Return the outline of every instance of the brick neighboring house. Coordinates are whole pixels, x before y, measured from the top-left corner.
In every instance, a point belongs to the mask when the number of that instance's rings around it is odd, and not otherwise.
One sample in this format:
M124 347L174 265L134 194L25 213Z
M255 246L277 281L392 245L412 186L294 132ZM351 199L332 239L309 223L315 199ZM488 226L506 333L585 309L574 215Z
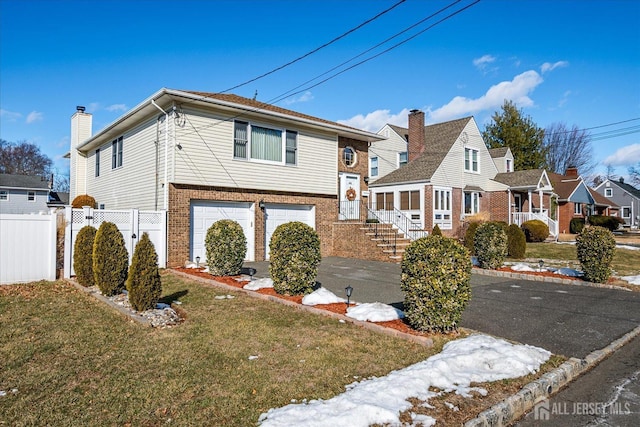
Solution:
M334 253L334 240L347 239L336 226L341 220L359 220L362 214L357 207L367 190L368 144L381 139L380 135L235 95L176 90L163 88L98 132L92 135L92 117L80 106L71 119L70 184L70 200L79 194L91 194L102 209L168 210L168 267L179 266L199 256L202 262L206 257L204 240L208 227L217 220L227 218L239 221L248 240L247 260L268 259L268 243L275 227L284 222L302 221L315 228L320 236L323 257Z
M640 189L624 182L622 177L617 180L613 180L607 179L595 188L596 192L612 203L618 204L621 218L625 221L624 226L636 229L640 226Z
M47 204L52 185L52 181L43 177L36 176L5 174L0 174L0 214L25 214L45 212L49 211Z
M606 215L617 216L619 207L614 203L599 194L593 189L589 188L582 178L578 173L577 169L573 167L568 167L564 175L553 173L548 173L557 196L558 210L558 224L560 233L569 233L571 220L575 218L585 218L590 215Z

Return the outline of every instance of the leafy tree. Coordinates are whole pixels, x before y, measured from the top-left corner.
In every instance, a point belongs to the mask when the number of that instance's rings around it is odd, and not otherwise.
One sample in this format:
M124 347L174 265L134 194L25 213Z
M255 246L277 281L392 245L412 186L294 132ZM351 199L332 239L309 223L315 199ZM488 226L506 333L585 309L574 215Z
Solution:
M546 150L544 144L544 130L536 125L529 116L523 116L522 111L517 109L513 101L505 100L501 112L496 112L492 117L493 122L487 125L482 134L485 141L489 148L509 147L514 156L514 170L521 170L541 168L546 167Z
M42 153L37 145L26 141L12 142L0 139L0 173L5 174L40 176L46 177L50 174L53 162L49 157Z
M544 145L546 152L546 165L552 171L559 174L564 174L567 168L570 166L576 167L581 175L588 175L594 169L593 156L590 135L587 131L581 130L574 124L569 130L564 123L559 122L550 124L544 131Z

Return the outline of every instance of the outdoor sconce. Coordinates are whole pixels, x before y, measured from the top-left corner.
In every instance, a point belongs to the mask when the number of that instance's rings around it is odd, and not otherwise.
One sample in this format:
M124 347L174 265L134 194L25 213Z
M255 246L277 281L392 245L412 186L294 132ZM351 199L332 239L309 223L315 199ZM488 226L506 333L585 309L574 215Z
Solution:
M364 181L367 185L369 182L369 176L365 176L364 179Z
M196 262L197 268L199 268L200 258L200 256L196 256Z
M258 271L254 268L250 268L249 267L248 272L250 276L250 280L252 281L254 280L253 277L256 273Z
M544 262L542 259L538 261L539 267L539 271L541 271L543 267L544 263Z
M347 307L349 307L350 303L350 298L352 294L353 290L353 287L349 285L345 288L345 290L347 297Z
M258 205L261 210L264 210L265 208L265 202L262 200L260 200Z

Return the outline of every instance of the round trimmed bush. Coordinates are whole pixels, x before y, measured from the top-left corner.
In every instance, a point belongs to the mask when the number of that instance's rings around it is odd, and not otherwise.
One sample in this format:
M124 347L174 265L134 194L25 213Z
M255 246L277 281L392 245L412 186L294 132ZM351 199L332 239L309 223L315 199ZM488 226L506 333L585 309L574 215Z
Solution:
M570 233L573 234L579 234L583 229L585 225L585 219L583 218L572 218L570 221Z
M524 233L521 229L517 224L512 224L508 226L506 233L507 233L507 242L508 248L507 252L509 257L517 259L523 259L526 251L526 237Z
M416 330L427 332L444 332L456 330L460 322L463 312L471 297L470 279L472 266L469 251L462 245L453 239L431 235L412 242L406 249L401 266L401 288L404 293L404 310L407 322Z
M241 268L247 252L247 241L241 225L237 222L232 220L219 220L211 225L208 230L205 240L205 245L207 256L207 263L211 274L218 276L231 276L240 274Z
M126 285L128 292L128 299L134 309L138 311L143 311L154 308L160 297L162 290L161 281L158 266L158 257L153 244L149 238L148 233L145 232L135 248Z
M75 197L71 204L73 208L81 208L84 206L88 206L92 208L95 208L96 204L95 198L89 195L85 194L83 195L79 195Z
M525 235L527 242L542 242L546 240L549 236L549 228L547 224L540 220L530 220L522 223L521 227Z
M95 237L93 249L93 262L94 282L99 288L103 295L110 296L120 292L125 288L125 283L127 278L128 264L128 254L122 234L114 223L108 222L103 222L100 226Z
M432 234L434 236L442 236L442 234L441 230L437 224L433 227L431 235Z
M471 255L475 255L475 249L474 244L475 234L477 229L483 222L469 222L463 239L464 245L469 251Z
M484 269L496 269L501 267L507 254L507 236L502 225L494 222L488 222L480 225L477 229L475 235L474 244L475 252L479 266Z
M580 234L576 237L576 243L577 257L581 264L585 280L597 283L606 283L612 273L611 265L615 252L615 240L612 232L605 228L596 226L584 227Z
M313 228L301 222L296 221L279 225L273 233L270 243L270 262L269 271L274 284L275 291L280 294L293 295L300 295L312 292L315 286L319 263L321 262L320 241L318 234Z
M94 285L93 260L93 247L96 234L96 229L91 226L84 226L78 233L74 245L73 266L75 273L77 282L83 286L90 287Z

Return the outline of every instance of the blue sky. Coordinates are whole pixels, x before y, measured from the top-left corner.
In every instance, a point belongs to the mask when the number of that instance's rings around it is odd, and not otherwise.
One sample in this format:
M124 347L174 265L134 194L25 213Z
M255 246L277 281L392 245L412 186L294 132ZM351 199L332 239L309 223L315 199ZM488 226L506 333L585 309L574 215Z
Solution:
M602 173L609 162L618 174L625 175L628 166L640 163L640 0L483 0L430 29L415 35L451 12L471 4L475 0L465 0L388 43L354 60L349 66L378 53L411 36L415 38L324 83L284 99L277 105L319 117L374 131L389 123L405 126L409 109L425 110L428 124L473 115L482 129L507 98L511 100L541 128L556 122L592 129L594 156ZM60 174L68 168L68 161L60 157L69 150L70 119L77 105L84 105L93 115L95 133L162 87L217 92L233 87L304 55L395 4L399 0L272 0L207 1L203 0L93 0L0 0L0 138L11 141L27 140L35 143L54 160ZM235 94L270 102L301 84L358 55L453 2L436 0L407 0L389 12L333 44L273 74L233 90Z

